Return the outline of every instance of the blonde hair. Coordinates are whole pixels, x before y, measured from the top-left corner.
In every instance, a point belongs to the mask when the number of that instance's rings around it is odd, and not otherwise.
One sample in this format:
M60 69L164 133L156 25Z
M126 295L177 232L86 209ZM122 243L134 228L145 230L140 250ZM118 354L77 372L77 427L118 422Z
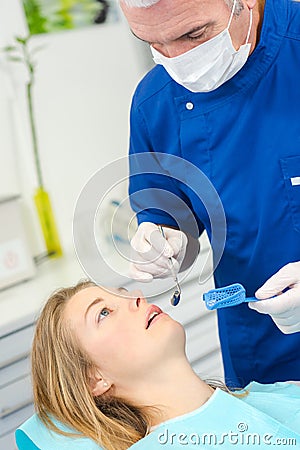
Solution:
M97 397L93 397L90 386L90 377L96 367L92 360L81 347L76 337L64 318L64 309L68 300L81 290L97 285L90 281L83 281L72 287L59 289L52 294L46 303L37 322L31 356L33 389L35 408L39 417L46 427L53 431L73 438L88 437L106 450L125 450L148 434L155 414L159 413L158 408L137 406L128 401L116 397L110 391ZM220 388L232 394L222 382L211 381L207 384L214 388ZM66 433L56 425L53 418L75 431ZM233 394L244 397L244 393L240 394Z
M72 437L88 437L107 450L121 450L126 449L142 438L148 433L150 426L150 408L137 407L129 402L119 399L109 393L93 398L89 384L90 376L95 366L89 357L81 348L76 338L64 320L63 313L67 301L78 292L88 287L96 285L90 281L83 281L72 287L59 289L51 295L43 309L37 322L32 349L32 374L34 401L37 414L43 423L50 429L58 433ZM56 426L51 417L74 430L74 433L68 433L61 430Z

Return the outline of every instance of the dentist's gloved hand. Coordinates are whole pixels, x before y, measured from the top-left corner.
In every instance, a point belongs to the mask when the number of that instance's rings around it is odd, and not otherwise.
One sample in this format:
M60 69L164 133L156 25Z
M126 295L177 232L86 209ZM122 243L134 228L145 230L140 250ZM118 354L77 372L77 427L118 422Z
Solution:
M184 259L188 240L185 234L181 231L166 227L163 227L165 238L156 224L149 222L142 222L139 226L137 231L131 241L131 262L129 272L130 277L138 281L148 282L155 278L164 278L172 276L169 257L171 257L173 262L174 272L177 274Z
M268 299L257 302L248 303L250 308L264 314L269 314L277 326L283 333L288 334L294 333L300 331L300 262L297 262L288 264L283 267L264 284L255 294L256 298L262 299ZM281 292L287 289L284 293Z

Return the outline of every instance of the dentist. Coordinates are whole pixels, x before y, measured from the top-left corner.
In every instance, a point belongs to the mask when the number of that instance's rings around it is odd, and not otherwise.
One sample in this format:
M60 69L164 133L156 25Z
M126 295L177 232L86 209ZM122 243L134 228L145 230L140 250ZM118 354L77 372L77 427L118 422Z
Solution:
M138 38L149 43L156 65L139 84L132 100L131 117L130 155L138 160L139 155L150 154L160 162L160 154L177 156L199 168L212 183L221 200L227 220L226 242L222 257L214 272L215 286L220 287L238 282L244 285L248 296L257 295L262 301L251 305L251 309L246 304L218 310L218 326L227 385L242 386L253 380L263 383L300 379L300 131L300 91L299 84L300 62L300 3L290 0L121 0L121 6L133 34ZM209 216L193 189L193 181L187 171L186 184L173 177L174 165L162 161L162 174L149 174L144 164L140 165L140 174L131 172L130 186L131 204L138 217L139 227L131 243L138 256L132 264L132 277L143 282L168 275L168 257L172 257L177 271L186 269L195 259L199 251L198 238L205 229L211 239ZM156 192L168 192L177 201L155 205ZM164 225L166 240L157 231L157 224ZM197 223L198 232L191 231L191 218ZM186 203L191 215L179 206Z

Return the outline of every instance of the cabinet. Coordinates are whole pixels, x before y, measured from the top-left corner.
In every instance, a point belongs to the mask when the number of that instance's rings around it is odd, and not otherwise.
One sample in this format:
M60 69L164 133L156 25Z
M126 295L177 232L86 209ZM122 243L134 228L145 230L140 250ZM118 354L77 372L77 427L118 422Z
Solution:
M59 260L47 261L38 268L36 277L27 282L21 283L0 292L0 450L15 450L14 431L18 426L33 414L32 393L30 371L30 359L29 355L34 331L35 322L43 302L53 290L60 286L72 284L84 275L74 256L68 256Z
M14 442L14 438L13 433L16 427L33 412L29 362L28 355L34 330L34 324L31 323L26 326L1 336L0 341L0 448L9 450L13 448Z
M47 261L39 267L35 278L25 283L20 284L0 293L0 450L15 450L14 437L14 430L33 413L29 356L35 321L44 301L56 288L74 284L80 279L86 277L74 255L70 255L58 260ZM211 278L203 285L198 284L199 265L207 259L208 247L204 244L198 262L190 273L181 282L182 294L180 306L172 307L169 300L172 292L159 293L151 296L150 302L158 304L162 309L185 326L187 338L187 355L194 369L203 379L214 378L223 379L222 363L217 332L216 313L206 310L201 294L213 287ZM104 271L103 284L117 286L125 283ZM127 281L126 286L128 290L139 288L143 290L143 284Z

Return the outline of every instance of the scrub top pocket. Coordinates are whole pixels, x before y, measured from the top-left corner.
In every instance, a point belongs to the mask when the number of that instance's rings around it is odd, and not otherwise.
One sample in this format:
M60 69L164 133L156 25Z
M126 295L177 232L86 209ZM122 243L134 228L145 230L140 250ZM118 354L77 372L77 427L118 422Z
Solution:
M300 156L291 157L280 159L281 168L283 173L284 181L288 199L291 211L294 227L296 231L300 232Z

